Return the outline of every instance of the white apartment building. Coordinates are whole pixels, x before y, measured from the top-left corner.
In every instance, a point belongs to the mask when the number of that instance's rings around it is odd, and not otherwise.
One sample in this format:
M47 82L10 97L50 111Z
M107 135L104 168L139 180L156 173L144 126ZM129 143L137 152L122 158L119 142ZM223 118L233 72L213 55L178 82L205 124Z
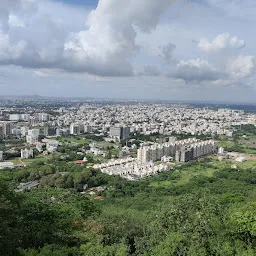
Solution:
M12 127L10 122L0 122L0 127L2 127L1 131L0 132L1 133L0 136L0 137L4 137L12 135L11 134L11 127Z
M49 114L44 113L40 113L39 115L38 113L38 121L41 122L45 122L49 121Z
M30 114L22 114L21 117L22 120L26 122L28 122L30 119Z
M10 114L9 116L9 120L12 121L20 121L21 119L21 115L19 114Z
M80 133L80 125L78 124L72 123L70 126L70 134L73 135L79 135Z
M26 142L31 145L37 144L38 142L38 136L32 135L27 135L26 138Z
M35 136L39 137L40 133L40 129L32 129L28 130L28 135L31 136Z
M21 136L24 137L29 134L28 133L29 128L27 127L22 127L20 128L21 132Z
M33 158L34 154L32 149L25 149L23 150L22 148L21 153L21 159L26 159Z
M137 158L138 162L144 163L149 162L161 161L162 157L166 156L167 157L175 157L175 160L179 162L184 162L199 158L199 157L213 153L216 149L215 143L213 140L205 141L199 141L194 138L183 140L180 141L169 142L162 144L154 144L150 146L143 146L137 150Z

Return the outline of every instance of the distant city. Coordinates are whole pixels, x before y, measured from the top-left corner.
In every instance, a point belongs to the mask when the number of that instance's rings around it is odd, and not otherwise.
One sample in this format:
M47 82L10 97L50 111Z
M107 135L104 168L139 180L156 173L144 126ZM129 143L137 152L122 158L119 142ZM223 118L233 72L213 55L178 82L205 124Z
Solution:
M103 172L122 176L129 179L139 179L166 170L171 162L188 162L215 153L217 149L215 139L219 136L232 137L236 128L242 125L255 124L256 120L256 114L252 111L254 106L247 106L248 110L238 109L218 107L217 105L179 104L132 101L114 101L94 99L78 100L68 100L49 98L26 96L22 97L3 97L0 109L0 140L15 140L15 144L5 145L5 150L0 151L0 160L4 160L6 154L20 155L21 159L33 158L35 152L43 154L54 154L58 152L60 146L64 143L61 138L72 137L82 138L90 135L93 139L86 150L82 148L81 161L87 162L86 155L103 156L94 163L94 169L99 169ZM118 155L113 155L104 147L97 145L94 140L99 140L118 150ZM158 141L150 141L146 139L153 135L158 135ZM4 162L3 167L15 167L11 162ZM189 137L184 139L177 139L180 135ZM144 136L144 139L139 138Z

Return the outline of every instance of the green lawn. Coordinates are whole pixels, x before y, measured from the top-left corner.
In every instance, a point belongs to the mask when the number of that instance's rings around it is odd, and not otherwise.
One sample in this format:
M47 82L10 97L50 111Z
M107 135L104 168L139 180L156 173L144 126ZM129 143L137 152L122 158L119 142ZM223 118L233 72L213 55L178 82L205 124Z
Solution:
M256 160L247 160L246 162L238 163L240 162L236 163L236 165L242 169L256 169Z
M223 147L225 150L238 152L252 154L256 154L256 136L251 134L249 134L246 139L241 136L238 137L237 140L231 139L232 140L223 139L219 141L217 141L217 146L219 147Z
M78 144L82 145L85 144L86 140L85 138L80 136L75 136L77 137L62 137L58 138L58 142L59 141L63 143L67 143Z
M24 164L28 165L34 163L38 161L42 161L42 160L44 161L50 159L52 159L50 158L54 156L52 155L50 153L49 155L45 155L45 156L41 154L38 154L40 155L36 155L34 158L26 159L21 159L20 157L8 160L9 161L14 163L15 164L19 164L23 165ZM59 153L55 154L54 155L55 156L59 155L58 156L61 154Z
M210 163L209 162L207 167L205 167L202 163L198 162L190 166L181 168L182 169L177 169L177 167L170 171L174 173L174 175L180 178L174 180L172 179L171 178L163 181L154 181L149 185L152 187L156 187L154 188L161 187L167 187L171 185L175 185L178 186L186 184L190 181L190 179L197 176L201 176L212 177L214 174L216 172L222 168L231 166L231 163L227 161L222 161L222 162L212 159Z

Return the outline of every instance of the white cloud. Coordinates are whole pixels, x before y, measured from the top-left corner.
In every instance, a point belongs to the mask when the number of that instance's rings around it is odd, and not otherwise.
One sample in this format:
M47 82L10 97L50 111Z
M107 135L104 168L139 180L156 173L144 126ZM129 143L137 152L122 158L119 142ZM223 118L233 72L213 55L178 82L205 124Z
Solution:
M32 11L35 11L37 5L36 0L1 0L0 7L0 27L5 31L9 29L10 15L12 15L12 12L21 12L24 14L28 13ZM15 18L18 19L18 17Z
M95 75L108 76L128 76L133 75L133 68L131 64L131 59L136 55L139 48L136 44L137 31L150 32L158 25L160 17L171 4L174 0L163 0L159 1L151 0L132 0L128 1L122 0L100 0L96 9L92 11L87 19L86 26L83 31L68 34L63 26L63 22L55 16L49 16L45 14L45 9L41 8L42 3L30 0L6 0L0 3L0 7L5 7L5 20L9 21L12 28L5 33L3 29L0 35L0 40L5 41L0 49L0 63L4 65L9 64L19 65L24 67L37 68L61 68L73 72L84 72ZM29 19L23 21L19 20L20 8L29 10L37 4L35 13L30 13ZM11 50L16 46L18 47L14 55ZM10 13L16 9L16 13Z
M10 27L25 27L25 25L23 21L18 17L14 15L10 14L9 17L8 23Z
M137 29L145 32L149 32L156 28L161 15L169 6L173 0L163 0L159 1L151 0L133 0L129 1L111 0L100 0L96 10L91 12L87 21L88 29L80 32L73 35L70 41L66 43L65 48L67 58L71 58L73 65L78 65L83 70L99 75L132 75L133 71L130 61L136 54L138 50L138 46L136 45Z
M179 79L182 79L187 82L193 82L212 81L217 80L225 76L225 75L214 68L210 65L208 61L197 58L198 59L193 59L186 61L183 60L178 63L176 69L171 75L172 76Z
M37 68L53 68L61 66L64 46L64 42L66 35L62 26L46 16L40 16L38 17L31 17L31 23L23 27L21 26L13 26L8 32L0 31L0 64L5 65L11 64L24 67Z
M23 54L25 50L27 45L25 41L19 41L14 44L10 41L10 39L9 35L0 30L0 62L4 63L8 63L10 61L14 61L20 58Z
M239 79L245 78L249 76L253 73L255 65L255 60L254 56L243 56L241 55L229 61L227 65L227 70L230 75L234 78Z
M58 71L53 69L37 69L39 70L34 70L33 73L35 75L38 77L44 78L49 77L51 77L58 73Z
M244 40L240 40L238 37L234 36L232 36L228 33L224 33L219 35L211 41L210 41L206 38L201 38L198 44L198 46L202 51L209 52L215 52L226 49L239 49L245 46L245 42Z
M255 69L255 60L254 56L235 56L231 58L227 59L226 66L226 70L222 70L221 68L215 68L207 61L199 58L186 61L180 61L177 65L175 71L171 73L171 76L179 79L183 79L187 83L196 83L209 82L209 85L216 86L232 86L236 84L240 84L242 86L246 86L248 79L252 77Z
M245 46L245 41L226 33L221 34L211 40L204 37L199 40L198 47L195 47L193 39L202 37L202 33L198 34L188 30L184 30L180 38L179 22L172 24L172 30L169 21L162 20L160 34L156 33L161 17L174 0L100 0L96 9L90 12L78 10L74 7L70 7L60 2L45 0L45 2L30 0L1 0L0 5L0 22L7 22L8 30L4 25L0 30L0 65L13 65L35 69L34 76L41 77L53 76L49 70L61 69L70 72L82 72L98 78L104 76L130 76L135 75L152 77L167 73L170 69L169 76L187 82L196 82L200 83L204 81L217 84L226 84L250 76L254 69L254 58L250 56L237 56L239 49ZM215 55L209 55L208 61L197 57L201 53L198 48L207 53L213 52ZM73 22L66 18L71 11L71 19L77 13L79 17L74 22L82 25L66 25ZM144 50L139 51L144 39ZM173 53L177 46L174 60ZM176 44L167 43L171 41ZM174 32L174 28L179 31ZM177 60L178 58L187 60Z

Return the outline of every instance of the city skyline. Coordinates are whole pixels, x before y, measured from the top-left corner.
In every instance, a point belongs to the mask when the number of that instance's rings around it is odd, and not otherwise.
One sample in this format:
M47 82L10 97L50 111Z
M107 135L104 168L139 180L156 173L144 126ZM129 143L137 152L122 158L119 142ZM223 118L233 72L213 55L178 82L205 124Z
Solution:
M255 51L254 47L256 39L252 32L255 19L256 4L251 0L242 1L194 1L190 0L176 1L167 0L157 1L131 1L128 6L127 1L104 0L99 2L95 1L67 0L48 0L42 1L17 0L0 2L0 83L1 95L37 95L61 97L83 97L129 99L228 102L247 103L255 103Z

